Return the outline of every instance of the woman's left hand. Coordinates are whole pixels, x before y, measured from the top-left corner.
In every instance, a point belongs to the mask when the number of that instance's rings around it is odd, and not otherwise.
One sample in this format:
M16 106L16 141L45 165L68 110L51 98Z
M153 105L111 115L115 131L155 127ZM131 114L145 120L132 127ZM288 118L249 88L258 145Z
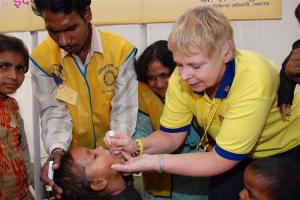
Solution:
M159 155L152 155L144 154L140 156L136 157L133 157L129 154L125 152L122 152L122 155L125 159L127 161L122 164L114 164L110 167L113 169L120 172L127 173L125 174L132 173L137 173L147 171L159 171L159 167L160 163L159 159Z

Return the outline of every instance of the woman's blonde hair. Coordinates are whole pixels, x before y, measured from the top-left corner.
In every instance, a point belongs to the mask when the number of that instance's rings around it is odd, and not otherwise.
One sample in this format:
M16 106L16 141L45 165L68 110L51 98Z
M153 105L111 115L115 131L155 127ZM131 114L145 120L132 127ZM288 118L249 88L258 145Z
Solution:
M210 58L214 58L219 59L223 57L228 47L228 45L232 45L232 50L234 55L235 50L233 38L233 31L229 21L224 14L212 8L208 7L197 7L192 9L187 10L184 14L177 19L172 28L168 41L168 47L172 52L177 51L185 55L193 53L198 53L194 51L200 50L203 53Z

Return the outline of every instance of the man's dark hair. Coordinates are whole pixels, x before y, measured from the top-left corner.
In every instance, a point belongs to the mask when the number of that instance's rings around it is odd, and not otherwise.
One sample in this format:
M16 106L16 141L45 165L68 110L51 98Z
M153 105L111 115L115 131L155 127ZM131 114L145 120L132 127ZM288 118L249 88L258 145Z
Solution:
M91 3L91 0L34 0L34 2L32 6L32 9L35 14L39 16L42 16L42 12L45 10L48 10L54 13L63 13L68 14L74 11L78 13L81 17L83 17L87 7L89 7Z
M299 3L295 10L295 16L297 19L299 24L300 22L300 3Z
M145 83L149 82L147 80L147 74L148 68L150 63L154 61L158 61L162 63L165 67L169 68L171 74L176 66L176 64L173 60L173 57L172 52L168 49L167 42L168 41L163 40L159 40L147 47L135 63L135 69L137 76L138 81L140 81Z
M3 52L11 51L16 53L23 57L23 58L25 62L25 66L28 68L25 70L25 74L28 70L29 62L29 55L28 50L24 43L19 39L15 37L6 35L0 33L0 53L5 53Z
M253 173L266 180L269 185L269 193L272 197L273 200L300 200L300 163L295 160L287 158L264 158L262 159L258 159L251 163L247 168L252 170Z
M62 157L61 162L59 169L55 170L54 175L54 180L57 185L63 189L62 199L67 200L93 200L106 199L100 196L100 192L93 191L90 187L90 183L86 175L84 167L76 163L70 152L66 152L64 156Z

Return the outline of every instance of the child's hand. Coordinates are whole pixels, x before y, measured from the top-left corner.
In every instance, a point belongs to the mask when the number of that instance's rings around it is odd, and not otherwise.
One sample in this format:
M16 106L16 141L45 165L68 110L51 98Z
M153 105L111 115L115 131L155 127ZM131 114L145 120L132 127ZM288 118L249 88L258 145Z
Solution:
M289 104L282 104L281 106L280 104L280 108L279 106L281 114L285 117L287 117L291 115L291 105Z

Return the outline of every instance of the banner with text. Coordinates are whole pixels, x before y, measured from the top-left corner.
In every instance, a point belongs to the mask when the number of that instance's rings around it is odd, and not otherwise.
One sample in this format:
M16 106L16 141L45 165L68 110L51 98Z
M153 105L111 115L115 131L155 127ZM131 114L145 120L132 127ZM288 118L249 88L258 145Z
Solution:
M282 0L92 0L93 23L97 25L127 24L146 23L155 23L172 22L186 10L193 7L200 6L211 6L220 10L225 13L228 18L232 20L246 20L269 19L281 19L282 13ZM0 0L0 32L6 32L29 31L45 29L42 18L34 15L31 9L32 0Z

